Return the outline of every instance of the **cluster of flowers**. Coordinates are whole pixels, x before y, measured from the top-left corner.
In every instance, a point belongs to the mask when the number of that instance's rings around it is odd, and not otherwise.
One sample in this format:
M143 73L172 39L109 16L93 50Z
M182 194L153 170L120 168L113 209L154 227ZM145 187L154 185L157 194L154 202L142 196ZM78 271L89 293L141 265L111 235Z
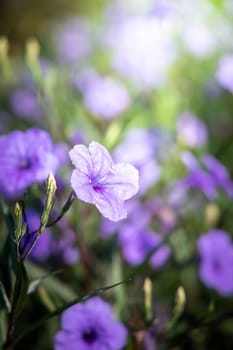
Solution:
M82 136L71 134L72 125L65 131L69 146L62 142L54 142L49 132L39 127L28 128L28 125L44 125L47 105L51 96L46 96L45 100L39 99L38 87L26 70L17 82L7 102L9 111L0 111L3 122L1 126L0 147L1 170L0 175L0 193L5 202L11 203L26 198L28 192L44 183L49 173L54 172L58 186L58 197L66 186L70 187L74 196L82 201L95 206L103 217L98 225L99 239L114 239L126 264L134 267L149 263L151 270L165 269L175 255L174 248L170 239L177 229L185 230L180 219L194 208L198 212L210 202L217 201L220 195L226 195L231 201L233 196L233 182L227 168L216 158L206 150L209 136L206 125L193 112L188 110L176 114L173 133L143 120L144 128L127 127L122 138L120 129L131 113L132 104L136 106L133 112L140 114L143 108L153 103L153 93L162 90L169 80L169 74L179 57L180 43L186 55L194 56L196 60L205 59L216 53L220 46L222 50L230 51L223 39L229 35L228 26L217 17L210 5L199 4L199 15L183 1L177 4L173 1L159 1L155 4L150 1L111 1L105 9L103 27L93 28L88 19L78 18L69 19L56 33L57 64L65 70L69 67L67 73L70 91L81 102L79 112L98 125L105 135L103 144L107 144L108 135L113 136L110 145L112 156L103 145L95 141L87 142L86 129ZM61 316L61 329L55 336L55 349L110 350L121 350L127 342L127 330L123 323L114 320L113 311L110 305L97 296L66 310ZM198 232L193 250L198 259L194 259L202 283L222 296L227 297L233 294L233 245L230 233L212 226ZM52 227L46 228L34 248L30 251L29 259L45 266L51 261L72 265L80 260L76 233L64 216L56 225L56 231ZM233 55L228 53L221 56L214 69L214 83L217 87L217 94L221 94L221 87L233 94ZM38 208L25 208L24 216L26 231L20 243L20 253L23 257L35 239L40 223ZM111 54L109 67L101 73L91 63L93 47ZM53 63L40 59L38 63L43 77L53 77ZM12 128L8 124L8 112L23 119L23 127L7 133ZM164 183L166 169L173 174L174 160L181 173L170 177L168 183ZM212 31L204 22L210 14L215 18L216 28ZM75 168L68 179L62 172L71 162ZM192 22L186 19L191 10ZM197 204L194 193L199 195ZM94 38L91 29L96 33ZM217 30L224 27L225 31Z

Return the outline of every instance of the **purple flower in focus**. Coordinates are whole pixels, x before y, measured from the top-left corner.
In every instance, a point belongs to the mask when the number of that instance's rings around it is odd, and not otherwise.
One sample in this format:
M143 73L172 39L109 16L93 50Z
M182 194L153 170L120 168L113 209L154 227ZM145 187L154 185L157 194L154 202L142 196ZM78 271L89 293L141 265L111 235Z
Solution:
M177 124L177 132L179 140L186 145L192 148L197 148L202 147L206 143L208 135L207 130L207 129L204 123L196 117L196 116L189 112L184 112L178 117Z
M219 65L216 74L216 78L219 84L226 89L233 93L233 54L225 54L227 55L223 56L219 63Z
M112 309L110 305L98 297L93 297L83 303L75 305L64 311L61 317L61 331L58 332L55 337L55 343L54 350L76 350L78 349L83 350L121 350L126 343L127 335L127 331L123 324L115 321Z
M10 101L10 105L13 112L19 116L27 120L35 120L39 119L42 115L43 114L41 105L39 103L38 99L36 95L32 93L32 91L25 89L19 89L15 91L11 94Z
M94 72L90 72L85 79L84 76L83 81L79 77L75 84L81 89L84 99L84 103L88 111L92 114L104 119L111 119L116 117L126 110L129 105L130 101L130 97L126 88L119 82L110 77L106 76L99 76Z
M128 163L120 163L114 164L108 151L100 144L93 141L89 146L89 148L83 145L76 145L69 153L70 159L76 168L71 175L71 185L78 198L88 203L94 204L96 206L103 216L113 221L117 221L126 217L127 213L126 209L124 205L124 201L130 198L138 192L138 170Z
M217 229L213 229L208 232L200 237L198 241L198 248L201 260L200 263L199 274L201 279L208 287L216 289L222 296L227 296L233 293L233 245L228 234L225 232Z
M40 183L45 181L50 171L55 172L58 165L58 160L54 153L52 141L50 135L44 130L34 128L26 131L14 131L6 135L0 136L0 157L1 161L0 184L0 190L7 199L14 199L19 198L28 187L33 183Z
M202 159L204 164L215 181L217 186L221 187L231 198L233 195L233 182L230 178L229 172L228 171L226 167L218 161L215 157L210 154L205 154Z

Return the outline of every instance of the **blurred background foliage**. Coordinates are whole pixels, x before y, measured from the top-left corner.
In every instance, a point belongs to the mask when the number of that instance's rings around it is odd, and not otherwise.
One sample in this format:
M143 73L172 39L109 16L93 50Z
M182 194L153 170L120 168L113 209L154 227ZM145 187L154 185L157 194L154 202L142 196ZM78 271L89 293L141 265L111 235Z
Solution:
M52 1L43 0L39 1L35 0L1 0L0 9L0 34L8 37L12 45L11 50L17 52L18 50L22 51L22 46L29 37L36 37L43 40L47 34L49 22L54 20L61 21L64 17L83 14L96 14L100 8L104 4L105 0L92 0L88 1L74 0L64 1L66 0L50 0Z
M44 104L45 119L42 125L48 129L56 141L65 141L71 146L70 133L78 130L85 141L92 138L104 143L110 150L123 140L124 133L134 127L165 130L168 136L168 142L163 144L163 156L168 152L167 161L165 156L163 177L150 193L166 197L166 191L162 191L169 183L183 175L184 171L177 154L176 125L177 116L184 111L191 111L206 123L209 133L208 142L204 147L227 167L232 179L233 175L233 102L232 93L219 87L214 76L217 69L219 60L225 52L221 46L211 55L201 58L191 54L180 45L180 51L164 86L147 91L137 91L129 81L124 82L132 94L132 105L125 113L123 117L106 123L85 110L80 92L75 91L70 81L69 62L62 67L56 60L52 38L54 28L58 28L68 17L85 16L89 21L91 36L95 37L96 32L101 39L102 31L95 30L103 19L102 9L109 2L105 0L39 0L0 0L0 36L6 36L9 41L9 52L12 62L25 64L26 42L33 37L39 41L41 56L56 61L46 79L37 81L39 87L38 97ZM223 349L233 349L232 331L232 320L226 320L209 328L204 326L199 329L199 315L205 313L208 307L210 318L216 310L216 315L220 314L219 310L227 310L232 303L232 298L224 299L212 291L207 290L200 282L197 275L196 266L192 265L193 254L197 238L208 226L210 218L210 227L217 223L218 227L233 234L232 220L233 212L232 199L220 194L215 207L212 202L196 207L186 215L179 217L181 227L174 230L171 240L173 254L167 265L160 270L149 269L150 278L154 281L153 298L156 302L156 307L166 314L165 318L171 317L177 286L182 285L187 292L187 309L178 325L168 336L163 333L158 341L165 338L171 349L219 349L223 343ZM78 245L85 262L65 269L58 279L51 277L40 287L37 294L32 296L26 311L17 327L18 334L24 329L24 324L33 322L35 315L40 316L69 300L78 293L85 293L96 286L109 284L133 274L137 275L133 283L113 291L109 298L117 305L116 313L120 314L131 330L133 340L127 345L127 350L136 350L137 330L147 327L145 319L143 284L147 273L147 264L135 268L122 262L115 251L116 239L100 240L98 234L98 219L93 208L87 208L81 203L75 203L73 210L83 219L77 223L76 215L67 215L72 227L79 232ZM28 344L37 343L34 349L51 349L54 335L59 326L59 320L53 320L27 338ZM90 60L94 68L102 74L118 75L108 66L111 59L106 49L101 46L94 47L95 53ZM214 14L231 28L233 34L233 13L228 12L227 1L221 0L205 0L215 7ZM16 83L0 81L0 97L1 107L8 109L8 95L19 84L16 78ZM33 123L27 120L9 118L8 131L17 128L25 129ZM44 274L44 270L30 262L28 268L32 276ZM22 73L16 64L12 75ZM58 199L61 203L67 194L66 190ZM203 150L193 150L197 158ZM232 44L228 45L226 51L232 51ZM190 198L190 202L196 198L194 193ZM195 7L195 2L188 1L190 5ZM26 344L19 343L18 350ZM40 336L46 331L46 337ZM78 73L82 73L82 66ZM170 309L166 310L168 304Z

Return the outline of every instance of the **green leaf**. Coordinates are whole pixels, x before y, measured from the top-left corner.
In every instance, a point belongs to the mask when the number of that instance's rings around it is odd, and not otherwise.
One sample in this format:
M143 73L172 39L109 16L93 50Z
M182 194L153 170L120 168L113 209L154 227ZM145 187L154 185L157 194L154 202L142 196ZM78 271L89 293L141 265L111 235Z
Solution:
M7 315L6 310L2 310L4 309L0 310L0 345L1 349L6 340L7 328Z
M106 291L113 288L118 286L131 280L131 278L128 279L120 282L104 287L96 289L90 292L90 293L83 297L78 297L71 301L66 303L60 307L59 307L54 311L50 313L49 313L36 322L30 327L23 332L17 337L16 337L14 342L13 345L15 345L20 341L26 336L41 326L48 320L58 315L70 307L78 303L84 302L85 301L91 297L101 294Z
M17 270L15 286L14 287L14 292L13 296L11 318L12 316L12 323L14 323L21 313L24 307L25 302L26 300L28 288L28 278L26 270L22 261L19 261Z
M76 295L74 291L66 284L61 281L54 276L59 273L59 271L49 272L49 273L42 268L38 266L34 263L30 261L26 261L25 264L29 277L34 280L34 286L39 285L37 284L43 283L43 286L48 290L52 292L54 292L65 301L71 300L72 299L76 297Z
M4 306L10 314L11 311L11 304L9 300L4 286L1 280L0 282L0 290L3 303ZM0 302L0 308L3 308L1 307L2 302Z

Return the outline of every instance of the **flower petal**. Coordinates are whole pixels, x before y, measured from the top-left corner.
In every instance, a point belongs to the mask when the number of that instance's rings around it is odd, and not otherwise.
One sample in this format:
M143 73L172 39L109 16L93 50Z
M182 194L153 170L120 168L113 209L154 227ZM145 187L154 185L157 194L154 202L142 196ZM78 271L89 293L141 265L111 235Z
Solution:
M74 166L82 173L87 175L91 175L93 171L92 168L92 161L90 153L87 147L83 145L75 145L71 150L69 153L69 156Z
M77 197L85 202L93 204L94 203L93 194L94 192L91 185L90 185L88 176L82 173L77 169L72 172L70 183L71 181L71 185Z
M107 187L112 186L112 189L117 197L122 200L126 200L130 198L137 193L137 192L139 188L139 173L137 169L135 167L128 163L119 163L115 165L114 165L112 169L112 173L108 176L106 185Z
M102 215L110 220L114 221L118 221L122 219L127 217L127 212L123 201L122 201L109 192L104 192L102 193L98 193L94 194L94 203Z
M98 179L105 176L110 170L113 164L112 159L107 149L100 144L94 141L89 145L89 151L91 155L92 161L92 166L93 170L92 173L95 178Z

